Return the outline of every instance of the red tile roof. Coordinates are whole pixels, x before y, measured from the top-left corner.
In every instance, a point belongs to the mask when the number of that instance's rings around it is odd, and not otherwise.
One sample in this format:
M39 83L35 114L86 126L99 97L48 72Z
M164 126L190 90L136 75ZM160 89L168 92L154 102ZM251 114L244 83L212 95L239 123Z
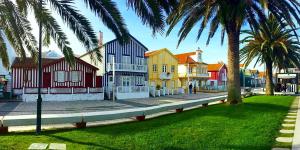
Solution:
M38 64L37 63L33 58L27 58L21 59L20 57L16 57L13 63L12 64L12 68L36 68ZM43 67L45 65L46 65L50 64L58 60L58 59L42 58Z
M20 57L16 57L13 63L12 64L12 68L37 68L38 65L36 61L32 58L26 57L28 58L22 59ZM42 63L43 67L56 63L60 61L64 60L64 58L57 59L43 58L42 59ZM77 62L88 66L96 70L98 70L98 68L84 61L79 58L75 57L75 61L77 61Z
M208 64L208 71L219 71L224 64L218 64L220 63L216 64Z
M190 56L193 55L197 54L195 53L197 52L187 52L189 53L184 53L175 55L175 56L178 60L178 64L194 63L198 63L192 59Z

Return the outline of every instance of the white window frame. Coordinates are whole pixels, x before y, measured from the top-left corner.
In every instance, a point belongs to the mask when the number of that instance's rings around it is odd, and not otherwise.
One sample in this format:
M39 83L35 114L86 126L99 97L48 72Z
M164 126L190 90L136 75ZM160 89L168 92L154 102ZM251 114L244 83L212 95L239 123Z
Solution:
M113 63L113 61L114 55L110 54L108 54L108 63Z
M157 72L157 64L153 64L152 68L153 70L153 72Z
M171 65L171 72L174 73L175 71L175 65Z
M167 72L167 65L165 64L163 64L162 68L162 72Z
M72 71L70 72L71 82L81 82L81 71Z
M55 71L55 82L57 82L61 83L66 81L65 71Z
M122 63L125 64L131 64L131 57L129 56L123 55L122 58Z
M131 84L131 77L129 76L121 76L121 80L122 86L130 86Z

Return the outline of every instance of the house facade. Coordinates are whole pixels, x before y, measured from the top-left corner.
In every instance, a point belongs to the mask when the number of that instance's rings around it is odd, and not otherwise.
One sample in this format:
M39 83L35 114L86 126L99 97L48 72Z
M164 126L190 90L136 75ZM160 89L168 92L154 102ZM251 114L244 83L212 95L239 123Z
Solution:
M43 100L48 101L54 101L85 100L103 100L104 95L101 87L96 85L96 74L97 68L89 64L78 58L76 58L73 67L63 58L57 59L42 58L42 70L43 68L42 77L42 96ZM28 58L22 59L17 57L12 64L12 74L13 80L12 84L13 90L13 94L22 98L23 101L35 101L37 97L38 83L38 75L37 64L32 58Z
M178 62L177 58L167 49L166 48L158 50L147 52L145 55L147 59L148 64L149 84L151 88L151 89L158 90L163 90L162 95L171 93L173 94L177 92L178 86ZM151 94L155 96L155 91L154 94L153 93Z
M11 68L7 68L3 66L1 57L0 59L0 99L4 98L5 99L10 99L12 96L12 83ZM1 29L0 32L0 37L1 35L5 43L7 50L7 51L9 62L11 65L14 60L16 56L15 52L14 52L13 48L8 41L6 37L3 33Z
M207 85L209 87L213 89L222 90L226 90L227 84L227 65L221 62L220 63L214 64L208 64L208 68L209 78Z
M209 78L208 69L208 65L202 61L202 50L197 50L194 52L184 53L175 55L175 56L178 60L178 71L179 83L179 87L183 88L186 91L188 89L188 85L191 84L198 89L203 88L205 87L206 83Z
M144 98L149 97L148 76L148 70L147 61L144 55L146 51L148 51L147 47L146 47L131 35L130 36L129 42L122 45L116 39L108 42L102 45L102 33L100 33L100 42L99 46L101 47L99 51L92 51L88 53L81 56L86 62L90 63L99 68L98 75L103 75L102 83L105 89L105 99L113 99L113 94L116 99ZM91 55L96 55L96 53L101 53L103 57L101 62L97 59L95 63L90 58Z

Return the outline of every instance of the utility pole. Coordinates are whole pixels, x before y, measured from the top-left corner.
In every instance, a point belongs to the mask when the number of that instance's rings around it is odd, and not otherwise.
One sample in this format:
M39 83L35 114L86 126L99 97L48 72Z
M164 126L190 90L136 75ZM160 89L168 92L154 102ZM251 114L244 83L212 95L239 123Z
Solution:
M112 62L113 64L112 65L113 79L113 90L112 88L113 92L113 102L115 102L115 91L116 93L115 84L115 56L113 56L112 59L113 59Z
M42 79L42 21L40 21L39 24L39 40L38 57L38 92L37 105L36 127L36 133L37 135L40 134L41 130L41 109L42 99L41 95ZM39 0L39 5L41 11L43 5L42 3L42 0Z

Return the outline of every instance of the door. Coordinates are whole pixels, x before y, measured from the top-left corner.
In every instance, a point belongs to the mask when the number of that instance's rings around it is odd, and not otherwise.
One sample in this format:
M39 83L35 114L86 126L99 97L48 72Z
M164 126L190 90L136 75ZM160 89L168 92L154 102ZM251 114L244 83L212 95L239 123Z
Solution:
M51 73L49 72L43 72L43 87L46 88L51 87Z
M85 87L93 87L93 74L91 73L86 73L85 76Z
M103 86L102 81L102 76L96 76L96 87L102 87Z

